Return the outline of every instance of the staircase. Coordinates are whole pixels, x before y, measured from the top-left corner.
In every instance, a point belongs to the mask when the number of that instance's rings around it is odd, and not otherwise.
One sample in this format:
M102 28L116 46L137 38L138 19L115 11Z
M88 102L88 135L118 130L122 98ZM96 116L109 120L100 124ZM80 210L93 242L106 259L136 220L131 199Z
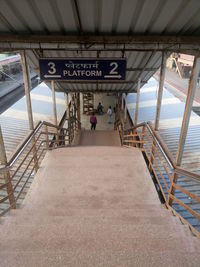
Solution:
M113 130L99 130L93 131L87 130L83 130L81 131L80 146L119 146L121 145L119 136L118 132L117 132Z
M9 217L4 217L0 229L0 266L12 267L27 266L114 266L199 266L200 258L200 241L192 235L188 228L180 223L160 202L140 150L136 148L121 148L117 143L112 146L98 146L107 133L107 139L112 138L117 139L117 132L104 133L104 131L90 132L84 131L81 136L81 146L68 148L64 148L48 151L36 176L21 209L11 211ZM92 136L96 138L97 147Z

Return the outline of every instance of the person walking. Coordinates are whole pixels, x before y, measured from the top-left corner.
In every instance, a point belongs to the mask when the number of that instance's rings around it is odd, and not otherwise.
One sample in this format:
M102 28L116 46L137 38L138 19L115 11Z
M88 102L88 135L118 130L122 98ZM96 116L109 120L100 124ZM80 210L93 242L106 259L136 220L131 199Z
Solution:
M112 122L112 109L110 105L107 112L108 118L108 124L111 124Z
M103 115L104 114L103 110L103 106L102 105L100 101L97 107L97 108L98 115Z
M90 118L91 127L91 131L93 128L95 130L96 129L97 119L94 113L93 112Z

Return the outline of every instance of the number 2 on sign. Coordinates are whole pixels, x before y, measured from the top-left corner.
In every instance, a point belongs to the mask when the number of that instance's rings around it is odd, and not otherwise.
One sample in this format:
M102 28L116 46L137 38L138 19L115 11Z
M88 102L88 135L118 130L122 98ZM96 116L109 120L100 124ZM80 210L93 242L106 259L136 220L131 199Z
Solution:
M118 74L118 71L116 71L118 67L118 63L114 62L112 62L111 61L110 66L113 67L110 71L110 75L111 74L113 75Z
M53 62L49 62L48 65L50 69L49 68L48 73L52 75L56 73L55 63Z

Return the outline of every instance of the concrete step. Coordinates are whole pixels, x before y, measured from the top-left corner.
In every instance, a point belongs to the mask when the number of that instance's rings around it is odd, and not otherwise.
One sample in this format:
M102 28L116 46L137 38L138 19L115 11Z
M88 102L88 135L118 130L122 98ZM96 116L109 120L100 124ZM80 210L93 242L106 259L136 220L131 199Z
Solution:
M86 147L57 150L49 152L34 180L30 191L20 210L11 211L11 218L5 218L0 228L0 265L11 266L117 266L198 266L200 242L192 236L186 227L180 224L164 206L160 204L157 194L141 154L140 150L106 147Z
M55 205L48 204L38 207L26 205L21 205L20 209L12 210L10 211L10 215L19 216L39 215L50 216L96 216L100 215L105 216L134 216L138 217L142 216L147 217L164 217L169 218L169 216L173 216L171 212L165 208L163 204L153 205L146 205L136 204L130 203L126 205L113 204L109 205L108 203L104 205L97 205L97 203L94 205L90 205L86 202L84 204L81 200L78 204L78 202L72 204L72 202L70 203L65 202L62 206L54 204Z
M70 218L70 220L55 220L54 223L41 224L17 225L11 224L6 228L0 230L1 238L0 242L1 252L9 250L13 252L21 250L25 252L32 251L59 251L63 249L79 249L83 250L87 247L99 251L106 248L114 251L120 248L130 249L134 252L143 251L143 253L150 251L173 251L175 248L177 252L196 253L200 251L200 242L194 242L193 239L186 234L184 228L178 228L173 225L142 224L138 223L136 224L126 220L122 221L105 218L101 220L92 218L92 219L83 218L78 220L75 218ZM62 248L58 245L62 243Z
M37 266L38 267L52 267L56 266L58 267L69 266L78 267L82 266L93 267L117 267L115 266L126 267L139 266L144 267L148 266L149 267L180 267L178 266L185 267L195 267L199 266L200 255L196 253L186 253L182 252L178 253L174 251L167 252L161 251L154 251L156 252L149 251L145 253L140 251L132 253L132 251L130 250L126 252L120 249L115 251L106 249L98 251L80 250L63 249L62 251L45 251L30 251L26 252L20 251L16 251L15 253L5 252L0 252L0 257L1 259L0 266L5 267L20 267L24 266L33 267ZM59 245L62 247L62 244Z
M149 214L144 214L134 213L134 210L129 210L121 213L112 213L112 209L106 213L103 210L98 213L91 212L85 211L85 214L82 209L71 213L71 215L61 216L44 215L40 214L33 215L25 213L22 217L18 212L18 216L10 216L2 218L0 222L2 226L5 225L12 227L9 225L28 225L37 224L35 225L52 224L62 222L68 222L72 219L73 220L80 220L84 219L89 221L95 219L104 222L104 220L110 220L111 224L113 222L123 223L126 222L130 224L141 225L147 224L150 225L176 225L183 226L177 218L173 216L169 219L169 215L163 216L147 213Z

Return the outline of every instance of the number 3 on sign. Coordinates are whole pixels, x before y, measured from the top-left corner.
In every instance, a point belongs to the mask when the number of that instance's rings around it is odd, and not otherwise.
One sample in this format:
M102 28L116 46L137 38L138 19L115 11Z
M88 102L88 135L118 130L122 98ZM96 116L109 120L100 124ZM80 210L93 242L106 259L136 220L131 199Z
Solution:
M48 73L52 75L56 73L55 63L53 62L49 62L48 64L49 68Z
M112 62L111 61L110 66L113 67L110 71L109 75L110 74L113 75L118 74L118 71L116 71L118 67L118 63L114 62Z

